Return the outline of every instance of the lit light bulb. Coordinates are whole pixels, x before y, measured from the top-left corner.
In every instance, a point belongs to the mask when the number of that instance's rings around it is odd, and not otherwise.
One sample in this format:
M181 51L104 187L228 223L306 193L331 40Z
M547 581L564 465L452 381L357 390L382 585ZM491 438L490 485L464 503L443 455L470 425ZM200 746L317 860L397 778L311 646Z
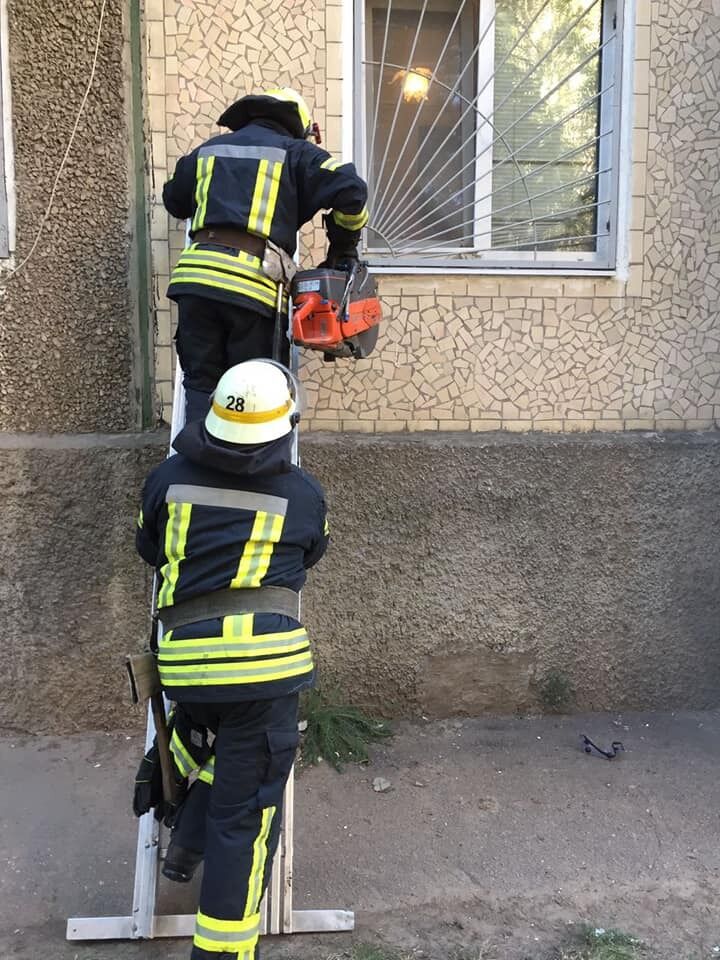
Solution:
M427 68L422 67L418 67L407 71L403 70L398 71L394 76L392 82L402 80L403 86L402 91L404 100L409 103L414 101L419 102L427 99L432 75L432 71Z

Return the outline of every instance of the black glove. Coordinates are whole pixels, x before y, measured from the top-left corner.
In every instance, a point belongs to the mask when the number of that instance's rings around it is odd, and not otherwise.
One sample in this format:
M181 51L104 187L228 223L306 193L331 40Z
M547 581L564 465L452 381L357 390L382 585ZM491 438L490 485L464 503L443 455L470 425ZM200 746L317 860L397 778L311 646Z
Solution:
M141 817L154 807L156 811L162 808L163 796L162 777L158 749L155 741L152 746L144 756L136 775L133 799L133 811L136 817Z
M329 243L329 248L326 258L319 266L331 269L350 270L353 264L358 262L358 253L357 249L362 231L351 231L338 225L331 215L324 214L323 220Z
M144 757L136 773L133 801L133 811L136 817L141 817L153 808L155 819L169 827L173 825L188 790L188 781L175 770L176 794L174 804L164 797L161 767L157 742L155 741Z

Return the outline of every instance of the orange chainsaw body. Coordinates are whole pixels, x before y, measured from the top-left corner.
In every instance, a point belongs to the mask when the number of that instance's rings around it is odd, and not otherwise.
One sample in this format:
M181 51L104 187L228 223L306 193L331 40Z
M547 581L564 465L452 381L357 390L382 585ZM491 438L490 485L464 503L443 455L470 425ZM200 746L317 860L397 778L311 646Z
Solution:
M298 272L293 280L293 341L299 345L321 351L331 357L353 357L357 359L368 356L377 342L382 312L375 281L361 264L352 274L323 268Z

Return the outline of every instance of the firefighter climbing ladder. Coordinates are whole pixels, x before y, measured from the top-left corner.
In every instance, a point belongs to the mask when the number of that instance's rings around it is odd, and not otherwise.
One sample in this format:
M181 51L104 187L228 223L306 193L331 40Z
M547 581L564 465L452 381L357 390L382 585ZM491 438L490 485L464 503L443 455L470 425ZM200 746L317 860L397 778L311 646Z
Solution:
M132 912L130 916L72 918L67 921L66 939L75 941L145 939L194 936L196 914L159 915L155 913L161 848L161 828L150 811L139 819ZM293 887L294 774L292 770L285 791L282 830L268 888L261 906L261 934L317 933L353 930L354 916L352 911L333 909L293 910ZM181 370L178 362L176 371L171 430L171 440L183 426L185 405ZM152 711L148 708L146 750L151 747L155 734ZM291 370L297 377L298 349L291 347ZM298 430L296 426L293 447L293 461L299 463Z

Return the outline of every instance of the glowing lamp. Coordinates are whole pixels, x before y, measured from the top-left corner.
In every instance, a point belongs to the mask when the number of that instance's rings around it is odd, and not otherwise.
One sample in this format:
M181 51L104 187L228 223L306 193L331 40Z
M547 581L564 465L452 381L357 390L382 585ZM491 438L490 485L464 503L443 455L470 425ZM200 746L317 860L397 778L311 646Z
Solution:
M410 70L400 70L394 75L392 83L402 79L402 91L403 97L406 102L419 102L427 99L432 75L432 71L427 68L422 67L418 67Z

